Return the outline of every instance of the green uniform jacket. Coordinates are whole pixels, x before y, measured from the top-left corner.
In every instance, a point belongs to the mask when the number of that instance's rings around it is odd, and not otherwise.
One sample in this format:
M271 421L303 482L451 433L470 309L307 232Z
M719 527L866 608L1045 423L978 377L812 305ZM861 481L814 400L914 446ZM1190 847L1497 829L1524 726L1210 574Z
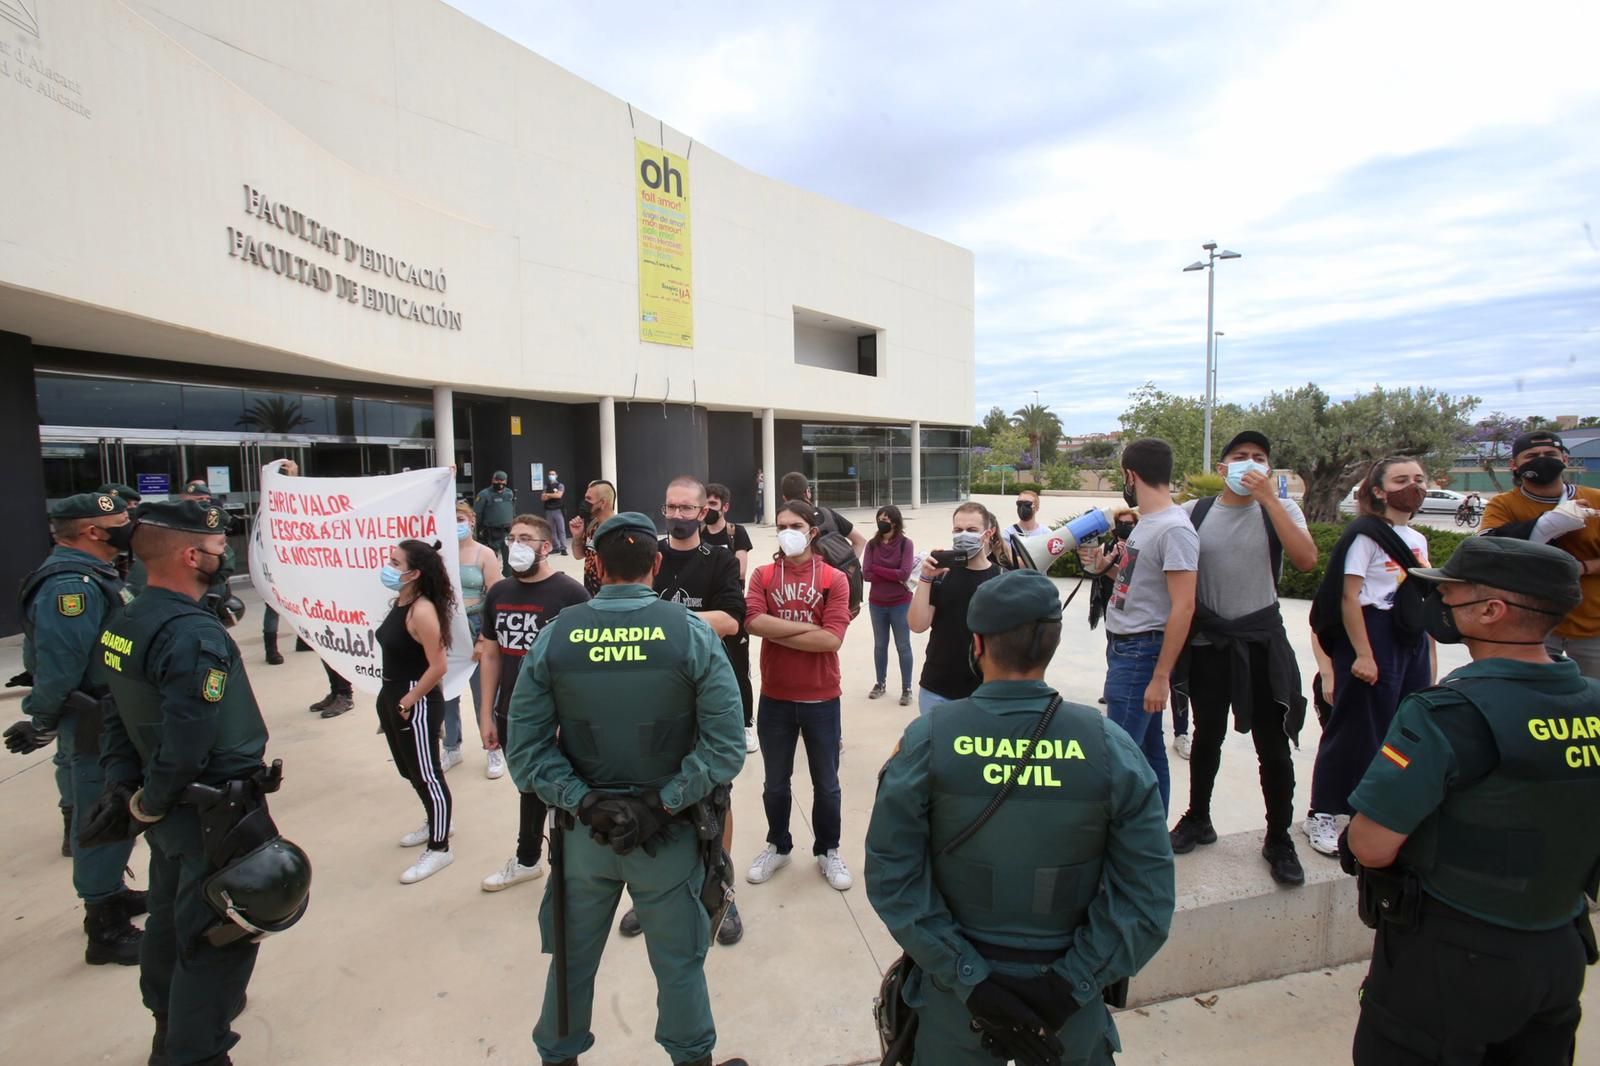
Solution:
M55 728L63 714L63 706L70 693L87 684L102 626L111 606L97 581L80 573L64 572L43 581L27 605L31 634L25 638L23 648L24 668L33 674L33 688L23 697L22 710L41 728ZM109 564L75 548L55 546L46 562L65 560L104 570Z
M1079 1005L1088 1004L1103 988L1138 971L1166 941L1175 904L1174 862L1157 783L1146 759L1121 728L1101 718L1111 788L1101 886L1054 970L1072 985ZM908 725L898 746L882 770L866 841L866 881L869 901L894 937L930 979L964 999L990 974L990 968L956 920L935 883L931 850L930 718L918 718ZM1053 690L1038 680L984 683L970 698L972 704L999 717L1024 716L1031 720L1040 716ZM1038 825L1038 833L1073 833L1078 827L1067 812L1059 824ZM995 733L1015 732L1001 725Z
M504 491L496 492L488 488L480 491L473 503L478 530L508 528L516 514L515 491L508 486Z
M742 704L736 681L719 638L706 622L687 612L689 646L684 666L696 691L697 739L678 771L659 791L663 805L674 813L706 797L714 786L731 782L744 765L746 755ZM552 625L541 630L525 660L509 705L505 751L510 772L520 791L534 792L549 805L573 812L591 788L561 751L556 737L560 714L555 702L548 658ZM589 604L598 611L624 614L661 602L647 584L605 585ZM637 693L640 700L652 699L651 692ZM628 625L626 617L618 617L617 625Z

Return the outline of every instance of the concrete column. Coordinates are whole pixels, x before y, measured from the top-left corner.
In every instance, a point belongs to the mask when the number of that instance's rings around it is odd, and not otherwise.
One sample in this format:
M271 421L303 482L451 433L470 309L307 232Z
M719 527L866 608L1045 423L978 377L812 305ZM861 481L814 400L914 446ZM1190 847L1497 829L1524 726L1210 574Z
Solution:
M911 508L915 509L920 508L922 501L922 425L920 420L913 420L910 425Z
M776 509L779 486L775 449L775 412L771 407L762 410L762 468L765 480L762 521L769 526L775 522Z
M601 472L600 477L618 486L616 447L615 406L614 397L604 396L599 399L599 441Z
M448 386L433 386L433 410L434 414L435 462L437 466L448 467L455 463L455 439L453 423L453 389Z

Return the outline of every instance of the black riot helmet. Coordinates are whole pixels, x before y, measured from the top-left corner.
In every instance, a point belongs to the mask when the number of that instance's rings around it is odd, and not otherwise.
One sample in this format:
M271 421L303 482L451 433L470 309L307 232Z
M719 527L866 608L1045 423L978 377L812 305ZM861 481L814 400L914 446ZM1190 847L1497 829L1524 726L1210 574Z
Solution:
M308 906L312 871L309 858L301 848L285 838L276 836L205 879L202 890L207 902L224 921L206 932L208 939L218 946L246 938L258 940L287 929L300 920Z

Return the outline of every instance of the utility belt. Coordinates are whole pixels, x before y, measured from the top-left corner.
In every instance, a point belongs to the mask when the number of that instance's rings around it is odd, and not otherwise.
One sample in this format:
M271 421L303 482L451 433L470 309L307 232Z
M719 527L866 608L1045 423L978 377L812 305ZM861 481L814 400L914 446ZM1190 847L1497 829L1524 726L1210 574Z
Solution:
M1413 929L1424 921L1442 920L1468 926L1501 928L1481 918L1463 911L1425 892L1417 876L1409 870L1392 867L1374 871L1363 866L1358 873L1358 913L1369 928L1378 929L1380 922L1401 929ZM1600 962L1600 948L1586 905L1573 920L1572 925L1584 948L1586 963L1592 966Z
M968 940L985 960L1027 965L1051 965L1062 957L1068 949L1029 949L989 943L967 936ZM1102 989L1102 999L1109 1008L1118 1009L1126 1008L1130 986L1130 978L1124 977Z
M195 808L199 816L204 850L210 870L216 871L281 835L268 812L266 795L278 791L282 780L282 760L274 760L270 768L263 766L242 777L230 780L218 786L193 783L186 787L179 802Z

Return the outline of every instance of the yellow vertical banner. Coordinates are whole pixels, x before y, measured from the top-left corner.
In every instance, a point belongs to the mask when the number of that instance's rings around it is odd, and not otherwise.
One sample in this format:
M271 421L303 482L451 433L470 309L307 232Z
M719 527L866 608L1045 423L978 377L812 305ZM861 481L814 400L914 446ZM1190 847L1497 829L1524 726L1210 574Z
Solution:
M635 140L635 178L637 205L640 335L642 341L686 347L693 347L692 263L691 250L689 166L686 159L651 144Z

